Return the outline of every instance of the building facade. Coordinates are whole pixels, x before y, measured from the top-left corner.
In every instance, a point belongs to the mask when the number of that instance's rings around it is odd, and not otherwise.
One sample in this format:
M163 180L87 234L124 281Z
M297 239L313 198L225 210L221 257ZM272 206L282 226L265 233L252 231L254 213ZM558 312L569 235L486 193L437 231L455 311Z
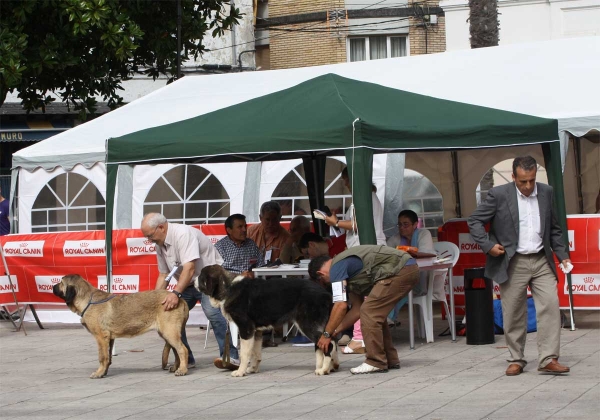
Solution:
M600 36L600 1L596 0L498 0L500 31L500 45L548 40L571 37L592 36ZM469 0L441 0L440 5L444 12L446 21L446 28L447 50L469 49Z
M257 62L261 62L261 69L280 69L399 57L411 55L428 54L445 51L445 16L437 1L413 2L404 3L391 0L378 1L350 0L271 0L258 2L256 31L257 47Z

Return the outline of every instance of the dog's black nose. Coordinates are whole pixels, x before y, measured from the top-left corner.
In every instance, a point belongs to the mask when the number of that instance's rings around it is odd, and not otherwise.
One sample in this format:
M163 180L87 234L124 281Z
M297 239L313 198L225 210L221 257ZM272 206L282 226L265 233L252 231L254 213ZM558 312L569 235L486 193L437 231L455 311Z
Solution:
M55 284L52 289L53 290L53 294L57 296L59 296L59 284Z

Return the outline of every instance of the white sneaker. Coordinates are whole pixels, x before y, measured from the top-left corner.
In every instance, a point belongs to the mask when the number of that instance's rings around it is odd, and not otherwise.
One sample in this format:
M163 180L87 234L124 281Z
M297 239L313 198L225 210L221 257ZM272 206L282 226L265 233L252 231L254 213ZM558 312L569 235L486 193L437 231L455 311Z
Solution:
M352 374L361 374L380 373L385 373L389 371L387 369L383 369L372 366L366 363L363 363L357 367L349 369Z

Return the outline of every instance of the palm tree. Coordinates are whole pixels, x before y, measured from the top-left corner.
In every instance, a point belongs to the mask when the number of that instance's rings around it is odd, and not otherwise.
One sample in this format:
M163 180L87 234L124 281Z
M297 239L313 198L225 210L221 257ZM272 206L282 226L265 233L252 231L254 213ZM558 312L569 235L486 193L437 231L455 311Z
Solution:
M497 0L469 0L470 15L469 19L470 27L470 43L472 49L485 47L498 46L499 40L499 25ZM480 181L481 191L487 191L493 187L493 171L491 168Z

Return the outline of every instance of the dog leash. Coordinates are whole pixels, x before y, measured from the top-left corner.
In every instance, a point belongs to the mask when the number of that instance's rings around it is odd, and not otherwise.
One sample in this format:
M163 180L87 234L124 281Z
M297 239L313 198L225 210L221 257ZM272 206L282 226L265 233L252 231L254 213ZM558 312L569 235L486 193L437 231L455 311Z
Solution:
M80 316L82 319L89 306L95 304L99 304L104 303L116 297L117 296L113 294L106 298L99 301L93 302L92 303L93 294L93 292L90 297L90 299L88 303L82 312Z
M224 352L222 358L224 368L225 367L229 367L230 361L230 343L231 335L229 325L227 322L227 326L225 338L225 343Z

